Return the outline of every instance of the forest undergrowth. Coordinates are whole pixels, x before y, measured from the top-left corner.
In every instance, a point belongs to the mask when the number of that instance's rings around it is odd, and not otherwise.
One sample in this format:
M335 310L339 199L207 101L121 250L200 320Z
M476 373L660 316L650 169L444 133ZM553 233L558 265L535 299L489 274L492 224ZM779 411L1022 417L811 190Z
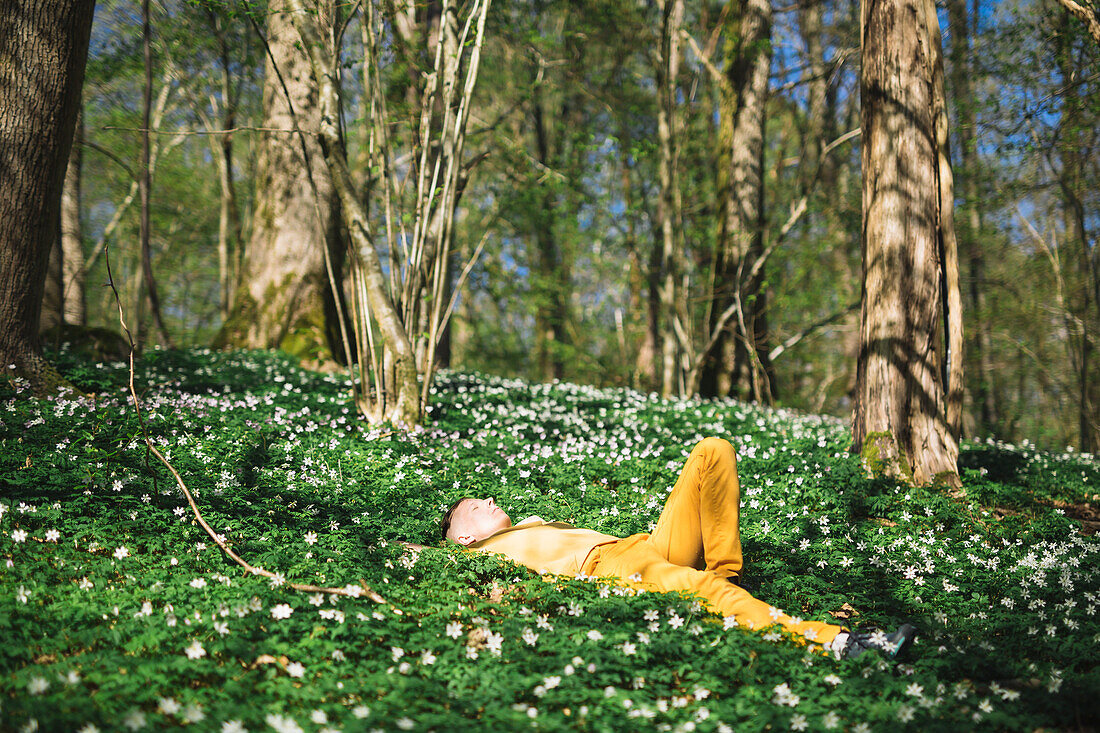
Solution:
M0 730L157 730L179 726L215 731L436 730L931 730L1095 730L1100 719L1100 538L1096 537L1100 463L1091 456L988 441L964 444L960 495L864 477L843 421L726 401L666 400L639 392L444 372L435 382L427 425L414 431L372 429L356 418L346 377L303 371L279 354L265 352L153 351L140 360L136 378L152 437L188 482L207 521L247 561L277 574L273 579L245 573L203 532L169 473L147 451L126 391L126 365L91 363L63 350L52 358L86 396L30 400L17 380L0 381ZM437 524L444 508L463 495L492 496L515 520L534 514L622 536L651 529L691 447L710 434L728 438L737 449L743 496L741 537L756 596L796 616L853 625L914 623L922 632L907 661L837 660L771 629L749 632L708 613L690 596L633 592L605 579L541 578L507 561L441 546ZM388 601L294 591L291 582L350 588L369 586ZM419 554L407 552L401 540L430 545Z

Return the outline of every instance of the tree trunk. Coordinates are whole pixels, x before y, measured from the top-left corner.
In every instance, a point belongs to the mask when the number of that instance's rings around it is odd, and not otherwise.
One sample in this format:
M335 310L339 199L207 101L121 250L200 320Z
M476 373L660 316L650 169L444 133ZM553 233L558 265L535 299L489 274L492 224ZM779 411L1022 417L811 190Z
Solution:
M45 331L62 324L86 326L85 287L85 263L80 216L80 194L83 136L83 112L78 108L77 120L62 188L58 234L51 249L40 321L40 331Z
M657 363L658 345L661 341L660 328L660 314L662 309L660 271L660 258L661 250L652 246L650 257L646 267L645 290L645 332L637 360L638 368L645 390L656 390L658 386L658 374Z
M80 326L86 326L85 265L81 219L81 195L82 151L84 131L83 117L79 114L64 181L61 205L61 229L63 314L65 323Z
M82 114L78 111L77 121L63 184L57 235L51 248L39 325L41 333L63 324L85 325L84 282L84 259L80 221L80 171L82 155L83 125Z
M335 55L328 33L334 10L333 0L288 0L292 18L306 55L316 87L317 124L311 137L316 142L327 173L315 176L319 187L323 182L339 196L341 215L351 238L351 245L363 260L358 261L371 315L377 322L385 344L383 369L389 376L377 382L391 385L392 393L374 403L383 407L383 413L368 416L374 420L387 420L409 425L420 423L423 407L414 346L387 289L386 279L375 244L369 237L369 218L351 174L339 128L339 93L336 86ZM316 14L307 11L306 2L321 11ZM320 24L315 18L325 19Z
M140 226L140 238L142 271L151 314L156 328L163 344L170 347L172 342L162 315L158 290L152 267L151 242L151 221L150 217L152 177L151 160L151 148L152 68L151 30L149 0L142 0L143 34L144 80L142 103L143 108L142 121L142 143L140 193L141 203Z
M621 192L624 205L625 244L629 260L629 297L628 313L637 314L632 320L641 320L642 338L635 355L631 376L631 386L642 391L650 391L658 388L656 355L659 336L659 251L653 246L646 248L648 256L643 259L643 252L638 241L635 208L635 185L631 170L631 161L634 145L629 124L624 123L618 127ZM645 197L644 189L640 194Z
M1084 163L1082 152L1086 147L1082 131L1084 123L1083 105L1076 82L1081 72L1072 55L1073 20L1066 9L1055 20L1057 68L1064 86L1062 116L1058 123L1060 144L1058 155L1062 164L1061 171L1056 173L1063 200L1062 211L1067 251L1073 254L1067 258L1067 265L1076 269L1069 300L1080 329L1077 369L1078 389L1078 419L1081 450L1090 453L1100 452L1100 376L1095 359L1097 327L1100 322L1100 275L1095 260L1095 248L1089 246L1084 204L1081 199L1083 184L1082 170Z
M840 83L834 81L841 71L835 59L830 61L828 57L834 50L827 46L822 2L809 2L801 5L798 11L799 29L805 47L804 58L808 71L805 140L800 153L799 172L799 187L810 201L817 200L818 204L810 208L821 213L824 230L823 236L829 247L831 285L838 303L850 303L855 300L859 277L854 268L854 261L858 253L858 231L848 225L850 167L844 160L846 154L839 151L827 154L826 146L852 127L842 118L848 111L838 109L837 89ZM855 366L858 356L858 329L855 322L858 317L853 311L851 318L844 317L843 327L831 335L829 355L825 369L843 383L845 392L852 396L855 386ZM817 390L819 404L824 404L830 380L821 380Z
M729 321L706 359L700 382L700 393L715 396L736 395L770 402L773 389L767 374L769 368L765 294L760 292L764 271L750 281L743 280L763 250L763 170L765 110L772 53L771 40L772 12L770 0L734 0L736 7L728 16L726 82L721 113L720 146L727 163L719 172L719 223L715 262L714 305L709 326L712 332L718 325L719 315L739 301L740 316Z
M937 108L936 69L940 62L938 19L930 0L863 0L861 7L861 69L863 204L863 290L856 402L853 432L855 450L860 450L868 469L902 478L917 486L937 480L956 487L958 443L948 416L949 387L945 369L944 305L958 302L951 297L950 256L945 247L945 232L950 232L950 210L941 199L950 180L946 156L939 143L946 137Z
M43 333L64 324L63 265L63 254L61 240L60 220L59 219L52 243L46 271L46 276L39 319L39 331Z
M0 139L0 169L4 183L0 188L0 374L11 374L9 366L14 365L14 374L29 380L35 393L50 394L64 381L41 355L38 326L50 250L57 237L61 193L78 112L94 6L94 0L8 0L0 10Z
M344 251L341 241L338 201L333 186L322 165L323 158L316 134L321 122L318 86L312 75L307 55L301 50L286 0L271 4L265 30L272 57L267 58L263 91L263 128L281 132L264 132L256 168L256 192L251 234L241 280L230 315L215 342L217 346L282 349L299 358L321 363L344 358L335 297L325 265L325 247L330 252L335 281L340 284ZM330 2L320 15L325 42L331 44L334 15ZM291 132L295 127L295 119L305 134L310 159L316 163L311 185L309 161L303 158L299 139Z
M542 205L536 220L538 225L534 234L536 249L533 284L536 304L535 327L537 365L539 377L546 381L563 378L566 360L566 348L570 342L568 329L571 288L571 274L569 260L556 235L554 224L557 212L557 198L552 182L547 181L541 196ZM532 92L532 112L537 155L544 169L555 169L556 165L551 148L540 88L537 84Z
M680 59L680 35L684 11L684 0L662 0L659 4L662 19L657 68L659 173L660 195L657 211L660 238L657 246L660 256L652 258L659 263L659 292L661 321L664 329L660 332L661 355L661 395L667 398L676 394L682 381L679 367L677 338L674 329L677 304L677 241L680 218L678 214L678 141L676 137L676 121L678 74Z
M229 318L234 296L239 285L239 268L242 233L235 182L233 133L228 132L214 137L210 142L211 151L218 165L220 189L219 229L218 242L219 278L221 298L220 309L223 321ZM237 99L238 95L232 83L231 61L229 44L221 16L210 10L209 15L210 25L217 39L221 82L221 95L220 108L222 113L221 130L232 130L236 125Z
M968 266L968 304L970 311L970 321L974 326L974 337L971 341L973 363L977 365L977 377L974 382L973 399L978 412L977 434L994 434L999 421L992 363L992 338L983 289L984 268L981 203L978 187L978 168L975 113L971 77L972 70L969 21L966 0L949 0L948 11L951 39L952 82L956 113L956 138L961 155L963 174L961 179L962 197L966 207L962 230L961 244Z

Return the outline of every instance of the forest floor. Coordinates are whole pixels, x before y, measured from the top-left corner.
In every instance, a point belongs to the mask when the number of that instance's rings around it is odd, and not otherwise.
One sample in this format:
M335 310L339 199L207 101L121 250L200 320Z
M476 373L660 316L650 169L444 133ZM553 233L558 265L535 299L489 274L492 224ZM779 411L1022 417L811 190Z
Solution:
M0 730L158 730L188 723L195 730L697 730L1095 730L1100 718L1100 539L1096 536L1100 462L1090 456L988 442L964 445L961 496L866 478L848 448L848 426L839 420L723 401L664 400L637 392L446 373L437 378L426 428L411 432L370 429L355 416L346 378L303 371L273 352L150 352L136 374L150 434L193 490L204 517L246 561L277 573L274 579L245 573L204 533L169 473L147 451L127 395L125 365L90 363L63 351L54 356L65 374L92 397L26 400L17 381L0 382ZM804 618L892 627L909 620L923 632L906 661L837 660L775 632L732 628L687 596L630 592L608 581L561 578L551 582L506 561L440 546L437 527L443 508L462 495L493 496L515 519L535 514L622 536L651 529L692 445L709 434L726 437L737 447L743 495L742 534L749 577L759 598ZM294 591L291 582L341 587L368 585L388 601ZM418 555L405 551L401 539L431 545Z

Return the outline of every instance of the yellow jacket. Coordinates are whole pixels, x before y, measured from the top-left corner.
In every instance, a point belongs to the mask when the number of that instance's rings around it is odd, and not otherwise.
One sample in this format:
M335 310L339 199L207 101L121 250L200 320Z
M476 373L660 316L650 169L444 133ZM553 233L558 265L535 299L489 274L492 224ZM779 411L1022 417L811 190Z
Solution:
M597 546L617 542L620 538L585 529L577 528L562 522L546 522L537 517L529 517L518 524L500 530L484 539L467 546L476 551L502 554L536 572L569 575L578 574L588 554Z

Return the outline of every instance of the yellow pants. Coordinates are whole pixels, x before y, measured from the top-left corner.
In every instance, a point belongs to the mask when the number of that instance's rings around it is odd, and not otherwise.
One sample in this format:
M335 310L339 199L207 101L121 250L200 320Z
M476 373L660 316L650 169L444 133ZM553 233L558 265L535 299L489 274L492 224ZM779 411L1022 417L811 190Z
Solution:
M758 629L774 623L819 644L828 643L843 629L839 626L813 621L800 621L780 612L728 580L740 576L743 563L738 523L739 519L740 494L735 451L727 440L707 437L693 449L652 534L640 533L594 549L585 560L582 571L585 575L619 578L631 586L652 591L689 591L700 595L710 609L725 617L732 616L739 626Z

